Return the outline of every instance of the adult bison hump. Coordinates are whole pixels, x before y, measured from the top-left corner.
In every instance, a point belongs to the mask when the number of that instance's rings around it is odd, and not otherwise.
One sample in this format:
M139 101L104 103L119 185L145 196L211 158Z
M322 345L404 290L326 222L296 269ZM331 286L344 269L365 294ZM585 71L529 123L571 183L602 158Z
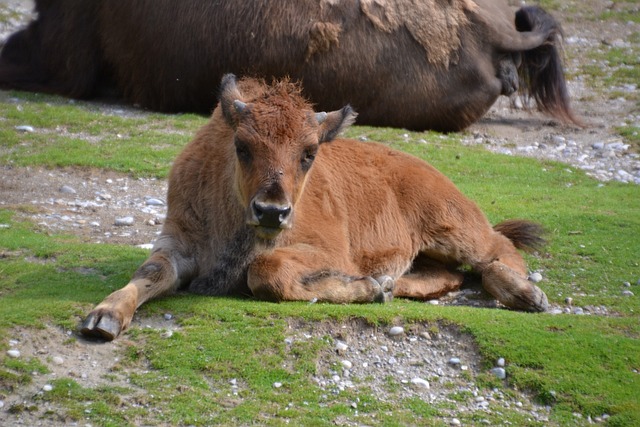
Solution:
M220 78L226 73L272 79L287 77L302 82L305 95L322 110L335 110L348 103L359 111L359 123L413 129L460 130L482 117L498 97L519 91L536 102L540 110L562 121L578 123L570 108L558 47L561 31L555 19L538 7L528 7L515 14L503 0L453 0L448 2L407 0L300 0L295 2L263 1L202 0L121 2L113 0L88 2L36 0L37 20L8 39L0 56L0 87L56 93L77 98L95 97L114 87L122 99L144 108L169 112L191 111L209 114L215 105Z

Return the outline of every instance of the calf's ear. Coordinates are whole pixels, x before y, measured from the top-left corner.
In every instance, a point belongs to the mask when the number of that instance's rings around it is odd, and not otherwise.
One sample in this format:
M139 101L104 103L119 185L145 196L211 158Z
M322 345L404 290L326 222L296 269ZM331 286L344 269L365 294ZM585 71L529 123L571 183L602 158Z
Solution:
M316 120L318 121L319 127L318 135L320 143L329 142L336 138L339 134L352 124L353 124L357 116L357 114L350 105L347 105L339 110L327 113L321 112L316 114Z
M236 76L230 73L223 76L220 87L220 107L222 110L223 116L228 125L235 129L237 127L240 117L247 112L248 112L250 107L242 101L242 96L236 84Z

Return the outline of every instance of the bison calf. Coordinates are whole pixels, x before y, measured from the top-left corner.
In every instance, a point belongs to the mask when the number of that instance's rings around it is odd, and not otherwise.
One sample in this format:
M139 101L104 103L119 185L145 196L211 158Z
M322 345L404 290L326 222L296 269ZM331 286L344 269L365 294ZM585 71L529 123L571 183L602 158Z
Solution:
M112 340L129 325L137 307L152 298L186 287L197 293L211 295L245 294L269 301L312 300L342 303L386 302L394 296L425 299L434 298L460 287L463 279L456 266L469 265L482 276L483 287L508 307L530 311L545 311L548 301L543 291L526 280L526 266L516 247L527 250L542 242L537 225L514 219L492 227L477 206L459 192L452 182L426 162L379 144L336 138L357 116L349 106L329 113L316 113L302 96L300 86L285 80L269 85L250 78L237 83L234 75L227 75L222 79L220 101L210 120L176 160L169 178L168 213L162 232L150 256L125 287L111 294L88 315L81 332Z

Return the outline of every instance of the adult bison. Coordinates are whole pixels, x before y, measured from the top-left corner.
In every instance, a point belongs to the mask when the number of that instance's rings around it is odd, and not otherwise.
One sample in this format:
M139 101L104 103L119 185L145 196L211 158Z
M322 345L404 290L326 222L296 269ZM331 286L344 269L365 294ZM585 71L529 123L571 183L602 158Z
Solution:
M112 340L128 326L137 307L150 299L187 286L193 292L211 295L246 294L272 301L316 299L329 302L384 302L395 296L429 299L460 287L463 275L455 267L465 263L481 274L484 288L509 308L543 312L548 306L545 293L526 279L526 266L516 247L529 248L541 242L538 225L522 220L505 221L493 228L476 205L461 194L452 182L426 162L379 144L334 138L356 118L350 106L328 113L315 113L296 85L284 80L269 86L249 78L237 84L233 74L222 79L220 103L209 120L174 163L169 179L167 219L150 255L125 287L111 294L88 315L81 332Z
M510 95L519 88L535 100L540 110L564 122L576 121L570 108L558 48L561 29L554 19L539 7L524 7L514 14L503 0L315 0L279 1L187 0L85 1L73 0L36 0L37 20L8 39L0 57L0 87L57 93L81 99L114 92L129 102L150 109L171 112L195 111L209 114L216 102L217 84L224 73L277 78L288 76L303 83L304 94L321 109L331 111L350 102L359 112L359 123L416 129L459 130L479 119L501 95Z

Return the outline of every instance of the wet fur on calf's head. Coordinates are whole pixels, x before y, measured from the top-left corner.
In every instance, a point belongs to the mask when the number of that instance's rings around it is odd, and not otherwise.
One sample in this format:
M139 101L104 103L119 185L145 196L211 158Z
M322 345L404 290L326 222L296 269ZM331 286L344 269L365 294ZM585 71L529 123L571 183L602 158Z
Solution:
M307 175L318 151L319 144L331 141L355 120L356 115L350 105L336 111L315 113L310 103L303 97L301 86L285 78L267 86L262 80L244 79L238 82L233 74L227 74L222 79L220 91L220 108L225 124L233 129L233 142L236 153L235 183L242 204L246 210L247 225L256 227L258 237L268 240L278 235L282 229L290 228L293 220L294 206L303 190Z

